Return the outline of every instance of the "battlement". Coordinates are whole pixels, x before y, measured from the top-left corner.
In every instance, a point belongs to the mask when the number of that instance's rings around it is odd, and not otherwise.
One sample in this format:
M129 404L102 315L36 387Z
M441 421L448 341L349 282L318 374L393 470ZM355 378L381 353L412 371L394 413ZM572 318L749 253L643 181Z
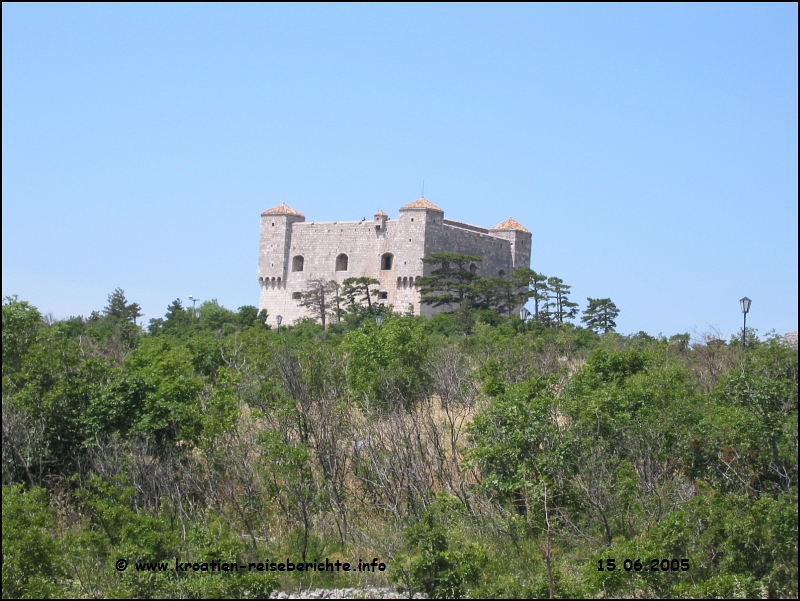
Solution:
M358 221L306 221L305 216L285 203L262 212L259 252L258 282L261 289L259 308L268 310L268 322L274 324L278 314L286 325L309 315L299 304L299 295L306 291L309 281L317 279L341 281L353 277L370 277L379 281L379 303L390 305L401 311L412 309L415 314L430 315L438 311L421 304L417 280L434 269L421 261L435 252L453 252L483 257L475 272L481 277L509 277L514 270L530 265L531 233L516 221L509 219L491 229L444 218L444 211L427 199L421 198L401 206L399 218L393 220L381 209L371 218Z

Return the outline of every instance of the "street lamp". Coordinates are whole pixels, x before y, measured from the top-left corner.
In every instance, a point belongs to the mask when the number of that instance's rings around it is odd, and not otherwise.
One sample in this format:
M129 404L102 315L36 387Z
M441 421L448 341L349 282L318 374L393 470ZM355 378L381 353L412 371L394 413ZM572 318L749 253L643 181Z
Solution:
M276 317L276 321L278 328L279 331L280 327L283 318L281 315L277 315Z
M380 315L376 316L376 322L378 326L380 326L384 320L384 316L383 315Z
M193 314L194 318L197 318L197 314L195 309L195 305L199 300L201 300L196 298L189 294L188 298L192 301L193 305Z
M750 309L751 304L752 300L744 296L740 301L740 305L743 316L743 323L742 340L743 348L746 348L746 316Z
M530 314L530 312L524 307L522 307L519 312L520 319L524 322L529 318Z

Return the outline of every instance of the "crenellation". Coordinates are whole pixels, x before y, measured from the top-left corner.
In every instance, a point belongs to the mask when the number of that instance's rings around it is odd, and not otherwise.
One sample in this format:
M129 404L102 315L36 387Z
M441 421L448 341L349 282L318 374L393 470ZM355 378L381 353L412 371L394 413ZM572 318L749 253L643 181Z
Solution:
M379 301L404 312L411 305L415 314L431 315L439 311L420 304L418 278L431 272L436 267L422 263L422 259L436 252L455 252L483 257L475 266L475 272L482 277L507 277L517 268L529 266L531 233L511 218L491 229L446 219L442 210L426 199L421 198L402 207L396 221L380 210L369 220L306 223L303 215L284 204L262 213L260 238L258 279L261 290L259 308L268 310L268 323L275 325L275 317L281 314L286 325L308 315L298 302L298 295L306 290L308 281L319 278L341 282L350 277L370 277L379 281Z

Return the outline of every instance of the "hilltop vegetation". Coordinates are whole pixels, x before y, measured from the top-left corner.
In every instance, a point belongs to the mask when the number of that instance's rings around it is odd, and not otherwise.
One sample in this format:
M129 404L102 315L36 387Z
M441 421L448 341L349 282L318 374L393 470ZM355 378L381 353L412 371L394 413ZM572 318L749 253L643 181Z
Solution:
M277 587L347 587L386 582L436 597L797 597L797 351L775 336L760 341L750 331L747 350L737 341L616 335L606 299L596 299L585 330L568 322L574 313L559 279L562 297L542 310L546 317L526 323L491 304L460 305L457 311L429 319L358 305L325 330L312 321L268 330L255 306L231 311L212 301L199 307L199 316L176 301L144 331L139 307L115 290L106 308L88 317L54 321L15 296L3 301L3 597L264 597ZM352 573L171 571L175 559L192 562L349 561L380 559L387 570ZM170 571L136 571L135 562L169 562ZM425 283L432 295L450 294L433 278ZM114 568L120 558L129 561L125 572Z

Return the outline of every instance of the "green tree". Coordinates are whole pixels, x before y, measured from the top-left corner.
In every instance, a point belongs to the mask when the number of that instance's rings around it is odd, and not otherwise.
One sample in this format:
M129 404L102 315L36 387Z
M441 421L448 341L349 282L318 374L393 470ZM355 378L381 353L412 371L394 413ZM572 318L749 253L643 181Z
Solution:
M615 320L620 312L610 298L598 299L587 298L588 306L580 320L589 328L596 332L601 330L605 333L611 332L616 328L616 324Z
M3 548L2 589L3 598L36 598L45 599L60 596L58 582L64 575L64 562L57 542L53 536L56 523L54 513L49 507L46 490L39 488L23 491L22 485L10 487L3 485L2 498L2 544Z
M577 313L577 303L571 302L568 297L571 287L565 284L560 278L555 277L551 277L546 281L554 302L554 311L552 311L553 317L559 324L563 324L565 320L573 318Z
M372 299L377 297L378 289L373 286L378 286L380 282L376 279L367 277L360 277L356 278L346 278L343 282L342 296L347 300L348 308L351 312L355 313L362 303L366 301L368 311L372 312Z
M470 268L470 264L482 261L481 257L449 252L433 253L428 257L421 260L427 265L439 265L431 273L418 279L422 303L437 307L445 306L450 307L470 307L474 293L473 285L478 276Z
M306 292L300 294L300 306L306 308L311 314L313 318L319 320L323 328L326 329L327 318L331 313L333 308L332 303L335 292L335 288L330 281L326 282L323 278L316 278L308 281Z
M494 311L504 315L510 317L511 312L517 305L521 304L518 285L514 282L504 278L476 278L472 285L473 306L478 309Z
M250 305L246 305L238 308L237 311L238 322L243 327L248 327L256 324L257 322L259 311L257 307Z
M198 309L199 316L197 321L200 327L215 332L229 333L235 331L240 322L239 316L234 312L220 305L216 298L211 300L203 302Z
M524 299L523 303L528 299L533 300L534 306L533 320L541 321L540 308L548 301L549 295L549 291L547 283L548 278L544 275L536 272L528 268L523 268L515 271L512 277L513 281L518 284Z
M347 377L351 388L359 397L388 403L394 398L402 404L410 404L423 392L428 381L425 369L430 343L425 333L424 324L415 318L390 316L379 327L373 321L365 322L365 327L346 334L341 346L349 355Z
M108 297L108 304L103 311L103 315L107 316L119 321L127 321L136 324L137 318L142 316L141 311L141 306L137 303L128 303L123 290L117 287Z
M175 299L168 307L164 318L157 318L149 320L149 325L148 332L155 334L161 333L174 334L185 333L191 328L194 321L191 316L190 311L184 308L180 299Z
M2 372L3 378L18 370L21 366L23 358L31 345L35 342L38 330L45 325L41 315L37 309L25 301L21 301L15 295L4 297L2 307Z
M474 542L455 535L463 510L461 503L455 497L441 492L435 501L427 508L419 522L408 527L403 533L409 552L397 558L398 567L393 574L394 581L405 585L409 593L421 590L430 598L460 599L479 583L482 565L486 565L487 559L485 551Z

